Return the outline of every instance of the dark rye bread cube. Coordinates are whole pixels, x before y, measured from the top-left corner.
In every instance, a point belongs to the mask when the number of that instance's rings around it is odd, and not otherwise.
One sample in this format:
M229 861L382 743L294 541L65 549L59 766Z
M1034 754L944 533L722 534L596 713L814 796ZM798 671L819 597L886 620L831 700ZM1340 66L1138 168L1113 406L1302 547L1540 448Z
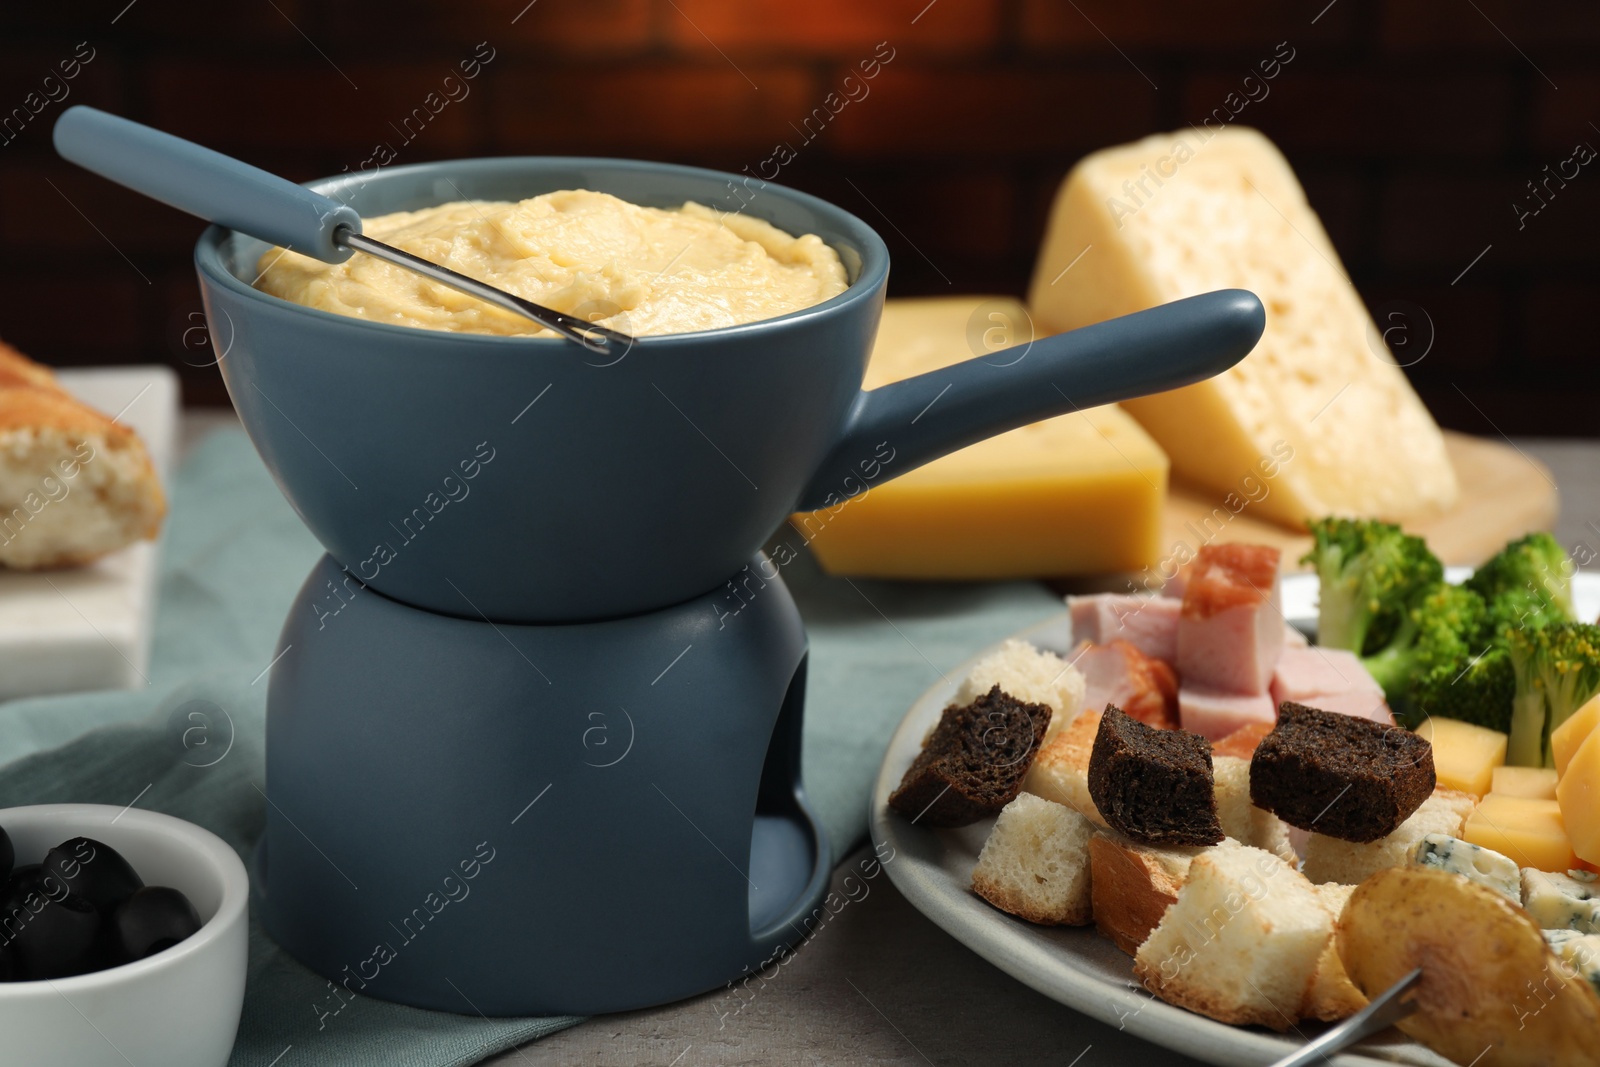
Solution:
M1225 839L1216 811L1213 768L1209 741L1188 731L1152 728L1109 704L1103 714L1091 753L1088 770L1088 788L1094 804L1111 828L1134 840L1153 845L1210 845Z
M890 806L920 824L938 827L963 826L997 813L1020 793L1023 780L1041 744L1052 713L1049 706L1019 702L996 686L970 705L947 707L889 801Z
M1250 763L1251 802L1298 828L1357 843L1373 842L1393 832L1434 792L1436 782L1431 743L1404 728L1284 701L1275 727L1259 744Z

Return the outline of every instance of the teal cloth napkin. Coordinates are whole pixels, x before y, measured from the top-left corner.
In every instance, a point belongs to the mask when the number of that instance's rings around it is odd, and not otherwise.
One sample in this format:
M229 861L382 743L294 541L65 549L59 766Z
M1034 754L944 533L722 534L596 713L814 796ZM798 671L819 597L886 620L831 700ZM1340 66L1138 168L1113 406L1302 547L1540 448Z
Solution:
M241 431L215 432L197 447L173 480L148 685L139 690L75 694L0 703L0 807L47 802L129 803L185 818L210 829L247 856L263 827L265 673L291 599L322 551L278 491ZM783 572L809 627L811 651L803 758L809 791L841 859L865 833L869 792L889 736L917 694L980 648L1061 609L1059 599L1035 583L919 584L836 580L824 577L804 551ZM495 1019L420 1010L359 996L331 1015L328 983L292 960L253 925L245 1006L232 1067L383 1064L387 1067L457 1067L572 1025L578 1017ZM802 550L798 536L787 530L777 537Z

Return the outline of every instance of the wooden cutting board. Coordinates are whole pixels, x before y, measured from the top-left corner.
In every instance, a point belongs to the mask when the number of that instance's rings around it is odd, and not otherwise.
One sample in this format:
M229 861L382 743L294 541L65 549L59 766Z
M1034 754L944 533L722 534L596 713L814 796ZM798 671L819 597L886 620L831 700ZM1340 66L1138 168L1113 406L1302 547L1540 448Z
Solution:
M1550 529L1559 513L1559 496L1553 477L1544 465L1506 443L1468 435L1445 432L1446 444L1461 487L1460 502L1448 512L1404 523L1406 530L1423 536L1434 552L1448 565L1477 565L1497 551L1508 541L1530 531ZM1175 483L1170 490L1163 535L1164 544L1191 543L1220 500L1197 488ZM1309 535L1251 517L1247 509L1234 517L1213 541L1268 543L1280 547L1290 567L1311 546Z

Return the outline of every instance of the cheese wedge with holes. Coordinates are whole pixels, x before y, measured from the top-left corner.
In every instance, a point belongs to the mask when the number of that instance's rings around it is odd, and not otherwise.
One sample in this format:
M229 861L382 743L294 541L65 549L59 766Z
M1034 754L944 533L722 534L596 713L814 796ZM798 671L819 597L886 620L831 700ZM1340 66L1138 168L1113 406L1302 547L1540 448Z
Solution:
M882 461L882 477L830 509L793 516L791 524L830 573L878 577L966 579L1088 574L1141 569L1158 562L1163 546L1159 537L1168 479L1168 458L1143 429L1121 409L1108 405L1066 415L988 439L897 477L892 457ZM1033 335L1027 312L1015 299L974 296L887 301L864 384L869 389L1027 341Z
M1072 329L1206 291L1236 287L1255 291L1267 309L1266 331L1254 351L1236 366L1207 381L1124 404L1173 460L1173 474L1223 497L1267 457L1281 461L1266 498L1251 505L1251 514L1293 526L1330 513L1401 519L1443 510L1457 502L1458 486L1441 433L1385 345L1286 160L1264 136L1248 128L1192 128L1095 153L1077 164L1058 193L1029 294L1029 306L1043 331ZM1407 360L1428 343L1423 323L1386 323L1397 340L1409 325Z

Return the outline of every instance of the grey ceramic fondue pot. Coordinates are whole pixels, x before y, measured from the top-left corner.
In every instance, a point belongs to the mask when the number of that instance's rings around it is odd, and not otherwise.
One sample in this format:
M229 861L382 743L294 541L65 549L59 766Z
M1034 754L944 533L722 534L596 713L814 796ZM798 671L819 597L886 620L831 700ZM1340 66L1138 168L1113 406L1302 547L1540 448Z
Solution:
M559 189L588 188L650 206L674 207L689 200L762 218L792 233L815 233L839 251L850 275L848 290L821 305L766 321L705 332L642 338L619 359L601 358L563 340L429 331L351 318L292 304L252 288L266 243L213 226L203 235L195 258L221 371L246 428L283 492L336 561L359 581L408 604L458 616L527 623L603 619L654 610L700 595L740 569L791 512L845 498L869 464L881 480L985 437L1064 412L1193 383L1235 364L1252 348L1264 325L1264 311L1253 293L1224 290L973 360L869 392L860 389L880 313L890 259L879 235L850 213L805 193L710 170L625 160L523 157L425 163L313 182L311 186L369 216L463 199L516 200Z
M301 588L281 634L268 689L265 828L253 861L256 914L283 948L329 980L322 1021L359 993L441 1010L501 1015L610 1012L665 1002L767 971L824 919L832 845L803 788L800 754L808 647L800 615L763 543L793 510L822 507L985 437L1055 414L1192 383L1237 363L1260 337L1265 313L1252 293L1220 291L982 357L866 393L860 387L881 311L889 259L879 236L848 212L800 192L701 169L606 159L510 158L431 163L313 182L314 193L189 143L79 106L58 120L55 140L65 156L178 207L310 247L368 216L463 199L516 200L563 188L590 188L653 207L698 202L820 236L840 253L852 283L841 296L791 315L728 329L643 339L602 356L567 341L436 332L344 317L288 303L253 289L266 243L214 225L198 242L196 261L219 365L245 427L282 491L328 551Z

